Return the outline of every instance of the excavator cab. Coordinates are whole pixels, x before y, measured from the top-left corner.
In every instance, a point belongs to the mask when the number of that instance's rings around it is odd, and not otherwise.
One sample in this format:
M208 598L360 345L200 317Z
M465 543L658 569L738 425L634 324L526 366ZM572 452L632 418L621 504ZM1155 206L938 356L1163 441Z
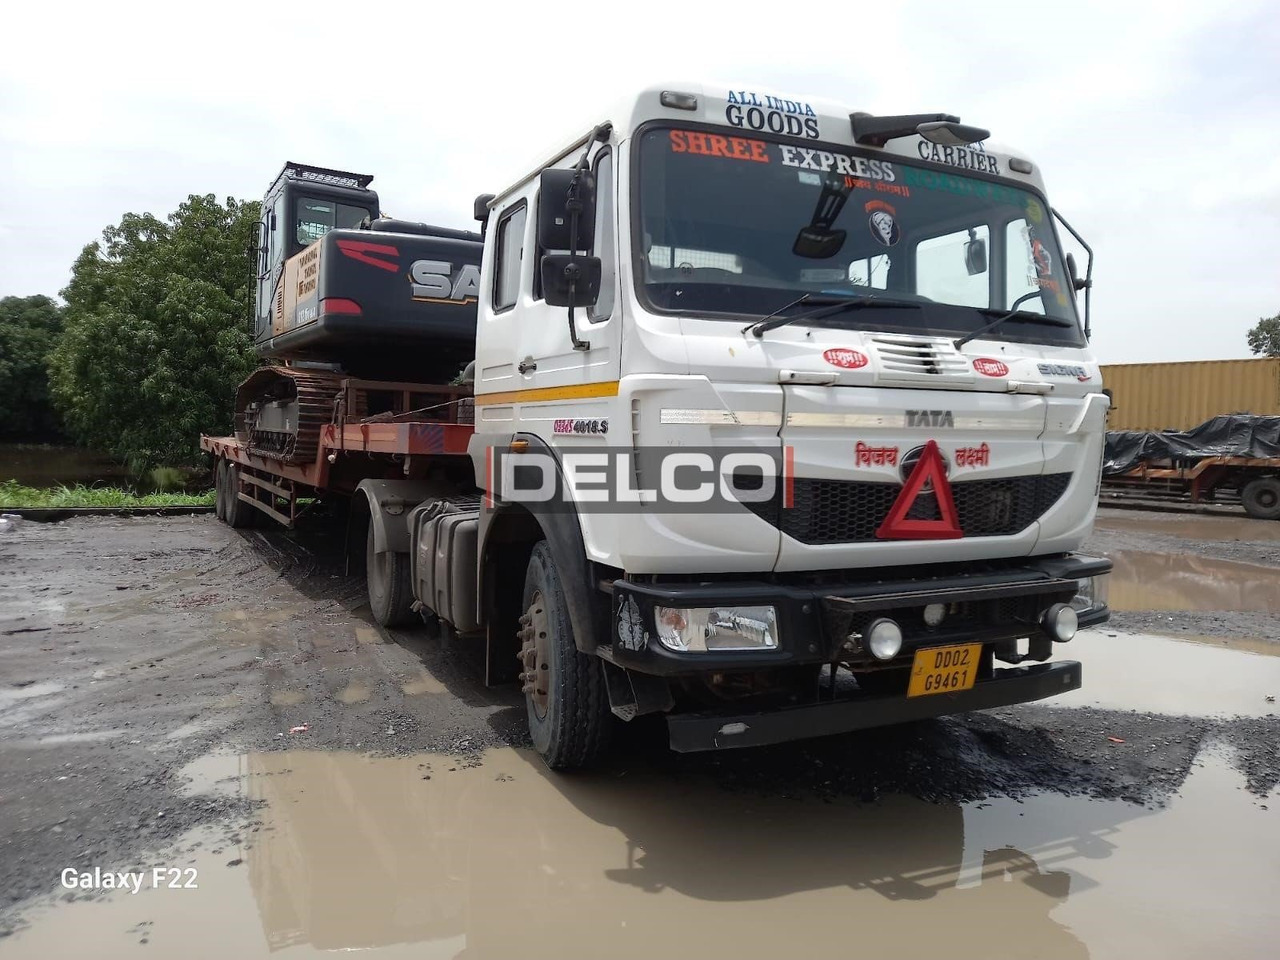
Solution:
M380 217L378 194L369 187L373 176L290 162L285 164L264 197L253 259L256 278L255 291L254 340L260 342L271 338L273 304L278 294L285 262L335 229L355 228Z

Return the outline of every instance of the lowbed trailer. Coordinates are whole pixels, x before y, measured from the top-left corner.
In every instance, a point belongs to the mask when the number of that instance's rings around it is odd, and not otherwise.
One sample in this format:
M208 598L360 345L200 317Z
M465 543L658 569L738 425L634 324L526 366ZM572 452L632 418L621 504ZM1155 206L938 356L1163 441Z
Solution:
M1092 255L1082 277L1057 231L1075 232L1048 203L1037 165L948 114L872 116L839 103L711 86L648 87L571 134L538 166L475 203L478 235L385 219L364 176L288 163L264 200L256 270L255 347L278 364L255 371L237 390L235 436L201 440L216 460L219 515L236 527L264 518L295 523L302 495L350 497L348 544L364 546L370 609L384 627L435 617L483 655L486 683L520 682L533 746L552 769L580 767L603 755L616 721L664 714L672 747L684 751L753 746L1041 699L1080 687L1082 664L1057 657L1080 628L1106 621L1109 560L1077 554L1095 516L1108 401L1088 341Z
M349 378L341 381L342 402L335 409L362 409L370 392L401 394L400 407L408 406L409 397L438 396L440 407L452 413L453 419L416 419L413 412L360 419L342 419L322 425L315 461L289 464L251 450L245 438L201 436L201 448L214 456L219 494L217 509L219 517L238 527L252 525L257 518L234 504L243 503L289 527L299 517L298 499L328 492L350 497L366 479L392 480L427 474L442 467L455 466L469 472L468 445L475 429L471 422L459 422L458 417L469 418L471 410L470 391L459 387L371 381Z

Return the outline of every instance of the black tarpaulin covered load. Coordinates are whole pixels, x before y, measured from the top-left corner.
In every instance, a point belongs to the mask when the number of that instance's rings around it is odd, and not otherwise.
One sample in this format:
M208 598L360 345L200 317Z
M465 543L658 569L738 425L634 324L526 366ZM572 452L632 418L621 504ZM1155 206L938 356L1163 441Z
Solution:
M1106 434L1103 469L1104 475L1115 475L1129 471L1143 461L1168 460L1196 460L1207 457L1280 458L1280 417L1236 414L1217 416L1188 431L1111 431Z

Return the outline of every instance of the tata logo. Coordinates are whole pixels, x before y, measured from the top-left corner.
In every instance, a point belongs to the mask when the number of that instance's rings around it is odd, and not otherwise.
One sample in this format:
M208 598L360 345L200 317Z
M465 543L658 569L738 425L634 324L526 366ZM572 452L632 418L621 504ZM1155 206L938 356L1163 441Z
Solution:
M450 262L433 260L417 260L411 265L410 272L412 299L417 300L465 304L477 302L479 287L479 267L474 264L463 264L455 277Z
M951 410L905 410L905 426L910 427L931 427L954 428L954 417Z

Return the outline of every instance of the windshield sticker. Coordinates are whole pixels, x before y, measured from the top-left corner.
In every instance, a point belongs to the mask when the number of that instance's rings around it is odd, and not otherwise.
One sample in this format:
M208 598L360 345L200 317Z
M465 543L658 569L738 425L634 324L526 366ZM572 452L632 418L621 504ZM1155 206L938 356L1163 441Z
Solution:
M732 91L728 93L725 115L727 122L732 126L793 136L804 136L810 139L816 139L820 136L817 115L810 104L747 91Z
M868 223L873 236L877 241L886 246L893 246L900 240L900 229L895 218L896 210L886 202L878 200L872 200L865 204L864 208L869 215Z
M673 153L686 153L731 159L768 163L767 144L763 141L737 137L730 137L680 130L670 130L669 135L670 148Z
M890 162L862 157L852 157L819 150L778 144L782 165L823 172L834 170L838 174L870 180L893 182L896 178L895 168Z
M1026 202L1026 213L1029 220L1035 224L1040 224L1043 220L1043 210L1039 202L1034 199L1029 198Z
M922 139L918 145L918 153L922 159L934 162L943 163L965 169L1000 175L999 163L995 156L987 154L982 142L963 146L942 146Z
M818 186L822 186L822 179L820 174L806 171L797 171L797 177L799 182L807 185Z
M999 203L1006 203L1021 207L1025 203L1026 194L1014 188L971 178L946 174L910 166L903 166L899 169L901 182L909 187L943 191L954 194L988 200Z
M983 376L994 377L1003 377L1008 375L1009 369L1005 363L999 360L990 358L978 358L973 360L973 366L975 370Z
M867 356L860 352L846 348L833 348L825 351L822 356L827 363L846 369L857 369L867 365L869 361Z

